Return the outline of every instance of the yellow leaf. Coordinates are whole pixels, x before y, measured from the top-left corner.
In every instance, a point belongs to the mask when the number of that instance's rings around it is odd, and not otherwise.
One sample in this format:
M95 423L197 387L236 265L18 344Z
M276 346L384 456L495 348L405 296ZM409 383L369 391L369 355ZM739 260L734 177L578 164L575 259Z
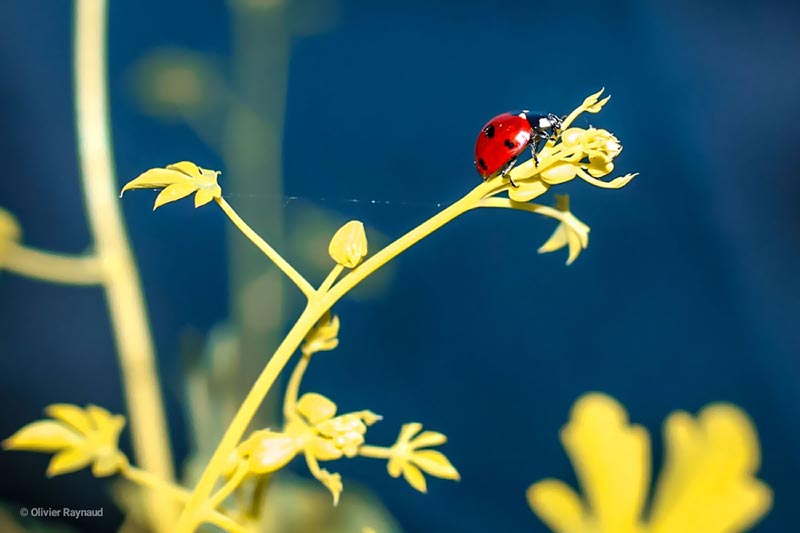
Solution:
M182 161L177 163L171 164L166 167L169 170L175 170L180 172L192 178L199 178L202 176L200 167L198 167L195 163L188 161Z
M168 187L170 185L178 183L190 183L191 179L181 172L174 170L155 168L147 171L141 174L136 178L127 183L122 190L120 196L125 192L132 189L139 188L155 189Z
M324 461L329 461L341 458L343 454L342 450L336 446L330 438L315 437L311 443L309 452L319 460Z
M162 205L185 197L196 191L195 206L199 207L208 203L215 198L220 198L222 193L221 187L217 183L219 172L200 168L194 163L187 161L182 161L169 165L164 169L157 168L149 170L128 183L123 188L120 196L129 189L137 188L164 189L156 199L154 210Z
M208 189L198 189L195 198L195 208L200 207L207 204L215 198L215 195L213 191Z
M550 185L561 184L574 179L579 169L576 165L566 162L562 162L554 165L542 171L540 174L542 181Z
M768 511L772 503L772 492L766 485L753 477L760 464L760 451L755 427L743 411L729 404L713 404L703 409L696 420L684 412L675 412L665 421L666 460L658 483L651 520L653 533L667 533L678 530L693 533L739 531L747 530Z
M424 431L410 441L411 446L415 448L422 448L436 446L446 443L447 437L441 433L433 431Z
M567 246L569 247L569 255L566 264L571 265L579 255L581 251L588 246L588 236L590 229L569 211L569 195L556 195L556 209L563 212L563 221L559 223L551 236L538 250L539 253L547 253L555 251Z
M107 477L117 473L117 472L126 460L122 454L115 451L115 452L103 455L95 459L95 460L92 466L92 474L96 477Z
M95 429L101 430L113 424L114 416L109 411L102 407L92 404L87 404L86 411L87 415L94 425Z
M387 469L388 473L391 477L396 478L400 476L402 472L403 465L405 464L406 458L398 455L392 455L392 456L387 463Z
M167 186L156 198L154 206L154 210L163 205L183 198L198 190L198 186L194 183L189 181L184 182L180 182Z
M272 432L268 430L263 430L254 433L251 439L251 451L249 467L252 472L261 474L273 472L278 470L287 464L295 457L299 450L293 438L285 434Z
M603 531L612 532L632 531L639 520L646 496L650 477L650 447L648 433L640 426L630 425L624 408L613 399L603 394L587 394L578 400L572 410L570 421L561 432L562 442L573 464L586 496Z
M545 243L538 249L538 253L549 253L560 249L567 245L569 241L566 227L562 224L559 224L555 230Z
M574 127L569 128L562 133L560 137L561 145L566 146L574 146L580 144L585 133L585 129Z
M343 487L340 474L336 473L332 474L323 469L321 472L321 477L317 479L332 493L334 506L337 506Z
M340 322L338 316L334 315L332 316L329 310L316 324L312 330L307 335L301 348L303 354L310 355L322 351L327 351L335 349L339 342L337 338L340 326Z
M585 497L582 502L573 490L560 481L548 480L532 485L527 494L532 508L553 531L569 533L738 533L749 530L772 506L772 493L769 487L754 476L760 462L760 450L755 427L743 411L730 404L711 404L695 418L684 412L673 413L666 421L664 428L666 458L647 521L641 516L649 479L649 438L642 428L629 424L625 409L611 398L601 394L590 394L579 399L574 406L569 422L562 432L562 440L578 476Z
M427 473L436 477L445 479L460 480L460 475L447 458L441 452L434 450L421 450L413 453L413 462L420 468Z
M611 96L608 96L601 100L599 100L600 95L604 92L604 88L600 88L602 89L591 95L585 99L581 107L583 107L586 112L593 113L598 113L602 108L609 100Z
M618 189L626 185L635 177L639 174L637 173L627 174L624 176L619 177L609 182L602 181L591 176L582 170L578 170L578 176L588 183L589 183L600 188L609 189Z
M614 163L609 161L609 162L602 163L598 162L591 165L586 168L587 171L592 177L599 178L607 175L613 171L615 167Z
M56 454L51 460L48 466L46 474L48 477L52 477L76 471L85 467L91 463L93 459L91 451L81 447L77 448L69 448Z
M8 211L0 207L0 241L18 241L21 237L21 228L16 218Z
M329 419L335 416L337 408L335 403L318 393L306 393L298 400L296 408L297 412L301 414L311 425L315 425Z
M538 253L547 253L555 251L568 245L569 254L566 263L569 266L574 262L586 246L582 244L580 236L570 229L567 225L560 223L555 230L549 239L538 249Z
M426 493L427 491L426 481L423 474L418 468L409 463L408 463L403 466L402 472L405 479L413 488L422 493Z
M605 89L604 87L598 91L590 96L586 97L582 104L583 108L589 107L595 104L603 93Z
M81 436L61 423L51 420L40 420L28 424L7 439L3 441L3 447L7 450L21 450L47 452L52 452L80 444L83 440Z
M580 499L573 489L561 481L553 479L546 479L531 485L526 493L527 499L530 507L551 530L557 533L570 533L583 531L583 509Z
M335 262L348 268L355 268L368 253L368 245L363 223L362 222L353 220L344 225L336 232L331 241L329 247L329 254Z
M588 112L591 113L596 113L600 112L604 105L610 100L610 96L607 96L595 104L585 110Z
M72 404L52 404L43 410L48 416L61 421L71 426L76 430L85 435L94 430L93 422L84 410L77 406Z

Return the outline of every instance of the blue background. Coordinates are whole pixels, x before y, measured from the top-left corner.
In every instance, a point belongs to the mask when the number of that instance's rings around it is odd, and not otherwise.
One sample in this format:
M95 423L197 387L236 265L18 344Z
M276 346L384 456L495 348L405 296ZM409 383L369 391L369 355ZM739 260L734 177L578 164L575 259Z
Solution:
M800 439L800 305L799 127L800 5L789 1L635 2L404 1L395 3L342 0L337 23L328 33L294 39L290 66L284 153L286 195L368 200L327 206L396 236L436 212L436 203L454 201L477 183L471 154L476 133L488 118L507 109L532 108L564 114L603 85L614 98L590 123L613 131L625 144L616 169L642 174L619 191L599 190L579 182L568 186L575 214L592 226L590 246L571 267L564 267L565 251L539 257L535 251L553 229L553 222L516 212L486 210L469 213L400 257L390 289L378 300L345 300L336 308L343 321L340 349L313 364L304 387L332 396L344 410L371 408L385 417L369 434L378 442L392 442L401 423L413 419L450 436L445 451L464 476L460 483L430 480L427 496L388 476L378 461L343 461L335 465L345 477L372 486L408 531L546 531L524 502L525 488L543 476L575 481L557 435L575 398L589 390L613 394L652 435L656 460L661 456L660 423L675 408L695 412L710 401L727 400L742 406L757 423L763 451L762 477L775 491L774 508L756 530L767 532L787 531L796 525ZM78 181L72 106L70 2L41 0L0 5L0 148L2 156L1 204L21 220L27 245L80 254L90 243ZM58 287L4 274L0 279L0 435L8 436L52 402L97 403L117 412L125 410L101 290ZM226 317L225 218L215 209L193 211L188 202L152 214L149 194L130 195L123 204L146 292L178 458L187 456L187 440L180 402L179 331L189 326L205 330ZM218 169L221 163L185 125L158 122L142 114L131 97L126 75L131 64L155 46L180 46L226 58L229 51L228 11L223 2L114 2L110 16L110 73L113 131L120 180L180 158ZM16 506L88 507L106 497L102 485L85 473L44 480L46 457L37 454L1 453L0 497ZM108 512L104 523L86 521L84 529L111 528L121 517ZM193 283L211 278L219 291L193 291ZM231 191L233 204L260 201L243 191ZM389 205L371 206L369 199L389 200Z

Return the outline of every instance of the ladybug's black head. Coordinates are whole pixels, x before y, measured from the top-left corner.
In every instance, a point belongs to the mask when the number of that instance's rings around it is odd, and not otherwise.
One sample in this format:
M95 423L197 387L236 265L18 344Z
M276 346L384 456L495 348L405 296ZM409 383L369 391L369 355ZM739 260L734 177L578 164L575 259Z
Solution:
M561 132L561 128L563 120L562 118L552 113L543 114L537 113L526 113L527 119L531 126L534 136L541 138L557 137Z

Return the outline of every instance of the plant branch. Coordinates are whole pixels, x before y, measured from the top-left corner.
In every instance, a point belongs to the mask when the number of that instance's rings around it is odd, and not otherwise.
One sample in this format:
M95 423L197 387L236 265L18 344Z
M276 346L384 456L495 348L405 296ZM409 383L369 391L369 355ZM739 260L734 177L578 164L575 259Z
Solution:
M351 271L324 294L309 294L309 303L258 377L224 434L185 508L175 529L176 533L187 533L195 530L200 520L200 512L222 472L230 454L238 444L268 392L307 334L321 317L346 293L373 272L411 246L465 212L478 206L481 199L504 189L509 185L493 180L479 185L455 203L407 233ZM266 247L280 257L231 210L228 214L234 222L255 243L263 242ZM227 204L223 199L217 199L223 209ZM293 272L306 283L287 263L288 271ZM241 225L235 222L241 220Z
M322 283L317 291L319 294L323 294L328 291L333 284L336 280L341 274L345 267L340 264L336 264L333 268Z
M369 458L382 459L389 459L392 454L391 448L367 445L362 445L358 451L359 455L365 457Z
M371 274L404 251L464 213L479 206L481 199L497 192L508 186L504 184L498 184L496 180L491 180L477 186L462 198L399 238L369 258L352 270L330 289L330 290L323 298L328 309L343 296Z
M285 419L288 420L296 414L294 412L299 393L299 389L302 379L310 361L311 354L303 354L294 369L286 386L284 397L284 405L283 410Z
M3 253L2 268L10 272L23 276L53 283L76 285L97 285L103 282L99 263L96 257L91 255L79 256L74 256L39 250L13 242L6 244Z
M127 464L120 470L120 475L131 482L143 487L168 496L177 501L185 503L190 498L191 493L184 488L164 481L151 473L128 464ZM230 518L222 513L215 510L212 510L203 517L209 522L232 532L240 532L244 533L246 530Z
M168 481L174 478L171 451L165 419L152 339L137 270L128 242L123 220L118 205L110 133L107 88L107 0L77 0L75 4L74 43L75 105L79 160L87 213L102 276L119 359L131 426L133 447L139 462L149 471ZM169 530L173 510L156 497L146 499L154 528L160 531Z
M306 279L241 218L224 198L214 198L217 203L237 228L287 276L303 293L307 298L311 298L316 291Z

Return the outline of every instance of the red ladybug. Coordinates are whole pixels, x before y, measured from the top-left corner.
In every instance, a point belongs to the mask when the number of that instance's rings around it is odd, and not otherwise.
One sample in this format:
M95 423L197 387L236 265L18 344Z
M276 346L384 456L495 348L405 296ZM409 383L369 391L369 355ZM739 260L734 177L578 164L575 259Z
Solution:
M546 141L559 135L561 131L562 119L554 114L533 114L528 110L516 112L507 112L493 118L482 128L475 145L475 164L479 173L485 181L498 175L505 176L515 164L518 157L530 146L535 163L538 167L538 152ZM512 179L512 185L516 186Z

